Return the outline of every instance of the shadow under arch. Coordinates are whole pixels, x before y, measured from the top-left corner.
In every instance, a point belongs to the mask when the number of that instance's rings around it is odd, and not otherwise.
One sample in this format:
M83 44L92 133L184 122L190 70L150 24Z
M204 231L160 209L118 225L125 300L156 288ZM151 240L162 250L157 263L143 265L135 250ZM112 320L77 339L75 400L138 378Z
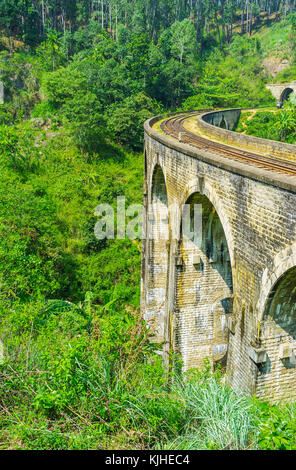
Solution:
M153 169L151 179L151 203L156 203L160 201L161 202L167 206L168 206L168 200L166 182L164 173L162 167L157 163L156 163Z
M222 119L219 125L220 128L224 129L228 129L228 127L225 119L223 115L222 118Z
M221 221L213 205L212 210L209 216L207 226L207 232L205 238L205 246L201 248L203 248L207 256L216 268L218 270L228 286L232 294L233 292L233 285L231 264L229 251L226 238Z
M259 292L260 292L256 306L256 313L257 321L259 324L263 322L267 304L270 295L278 281L287 272L292 268L296 267L296 243L292 243L294 244L288 246L281 251L277 253L270 267L266 267L262 275Z
M177 257L178 263L176 277L176 298L175 302L176 322L175 340L176 350L181 354L185 369L202 366L207 356L214 365L225 360L228 346L228 340L227 315L231 312L233 288L232 271L228 246L222 224L215 208L207 196L199 192L195 192L189 196L186 202L189 207L190 222L181 221L181 235L178 245ZM184 228L190 226L191 239L186 235ZM200 214L200 223L196 224L196 213ZM199 226L200 233L194 233ZM196 206L200 207L198 211L193 210Z
M147 154L147 150L148 149L144 148L144 180L146 183L147 179L148 171Z

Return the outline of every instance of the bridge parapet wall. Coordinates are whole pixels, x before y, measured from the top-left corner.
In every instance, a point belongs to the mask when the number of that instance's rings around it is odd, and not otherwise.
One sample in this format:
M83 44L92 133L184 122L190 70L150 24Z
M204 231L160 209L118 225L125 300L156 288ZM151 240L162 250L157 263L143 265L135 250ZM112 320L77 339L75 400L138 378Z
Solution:
M214 111L207 113L203 115L203 120L209 124L223 128L227 130L233 130L236 125L237 124L241 114L241 109L225 109L227 110Z
M240 108L235 110L225 110L216 112L206 113L197 117L198 125L203 131L208 136L218 140L248 149L251 151L261 153L268 155L274 156L296 162L296 146L294 145L275 141L256 137L243 134L229 130L234 122L239 118L241 112ZM228 129L217 127L223 118L226 123L229 118Z

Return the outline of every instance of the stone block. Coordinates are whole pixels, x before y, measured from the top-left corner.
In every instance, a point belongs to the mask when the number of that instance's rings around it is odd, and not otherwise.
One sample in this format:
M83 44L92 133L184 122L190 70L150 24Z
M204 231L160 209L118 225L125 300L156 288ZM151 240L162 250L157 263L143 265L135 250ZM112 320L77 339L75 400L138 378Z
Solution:
M176 259L176 266L183 266L183 260L182 256L177 256Z
M286 359L291 357L292 353L292 344L290 343L281 343L279 349L279 358L282 359Z
M194 256L193 254L193 262L192 260L194 266L200 265L200 261L201 261L200 255L195 254Z
M252 347L254 346L249 346L248 350L249 356L256 364L260 364L266 362L267 358L267 354L265 350L263 349L259 349Z
M229 330L233 335L235 332L235 320L233 316L232 315L227 318L227 325Z

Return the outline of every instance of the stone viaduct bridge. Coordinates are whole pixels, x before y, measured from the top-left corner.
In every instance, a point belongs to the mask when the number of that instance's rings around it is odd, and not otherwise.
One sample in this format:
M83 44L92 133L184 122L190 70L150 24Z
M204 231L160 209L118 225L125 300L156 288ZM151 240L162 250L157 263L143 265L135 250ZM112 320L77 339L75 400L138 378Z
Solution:
M171 352L181 356L184 370L202 366L205 358L209 358L214 369L219 363L226 367L227 382L237 391L243 390L272 401L296 396L296 146L248 136L231 131L241 112L237 109L214 112L195 112L163 118L159 117L148 120L145 125L144 239L142 258L142 311L167 364Z

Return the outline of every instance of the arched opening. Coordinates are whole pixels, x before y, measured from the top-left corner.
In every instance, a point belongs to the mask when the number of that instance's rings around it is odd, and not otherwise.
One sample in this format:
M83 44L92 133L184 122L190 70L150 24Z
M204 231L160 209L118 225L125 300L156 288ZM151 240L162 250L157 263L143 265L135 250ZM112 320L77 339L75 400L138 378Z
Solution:
M156 203L160 201L164 203L167 207L167 193L165 180L164 175L162 169L160 165L156 165L154 169L152 181L152 184L151 199L153 203Z
M273 288L269 296L266 306L265 315L271 318L291 335L296 339L296 267L293 267L286 272L278 281Z
M289 98L291 94L292 92L293 94L293 89L291 88L287 88L282 92L281 96L280 101L281 106L283 106L284 101L287 101Z
M263 321L261 339L261 346L266 352L267 361L260 366L257 381L257 396L263 395L268 398L275 399L285 398L289 395L294 398L296 397L296 361L295 357L296 349L296 267L293 267L280 277L276 283L272 288L266 303Z
M227 241L220 219L213 205L207 197L198 193L193 193L185 203L190 206L190 224L182 221L180 238L177 257L176 293L175 308L176 315L175 346L182 358L185 370L194 367L202 367L205 359L209 358L214 366L219 363L223 366L225 365L228 345L228 322L227 317L231 313L233 288L231 263ZM190 225L191 239L186 234L184 228Z
M158 165L155 166L152 181L151 200L150 223L152 221L150 235L151 233L153 239L158 243L165 240L166 242L168 239L168 202L167 195L166 184L162 168Z
M223 129L228 129L227 124L225 120L224 116L223 116L221 121L219 127Z
M163 343L165 336L165 324L168 262L168 248L167 244L169 233L168 202L166 184L164 174L160 165L156 165L153 174L150 193L151 195L147 213L148 261L148 277L146 289L146 297L145 316L153 336L152 341L159 343Z

